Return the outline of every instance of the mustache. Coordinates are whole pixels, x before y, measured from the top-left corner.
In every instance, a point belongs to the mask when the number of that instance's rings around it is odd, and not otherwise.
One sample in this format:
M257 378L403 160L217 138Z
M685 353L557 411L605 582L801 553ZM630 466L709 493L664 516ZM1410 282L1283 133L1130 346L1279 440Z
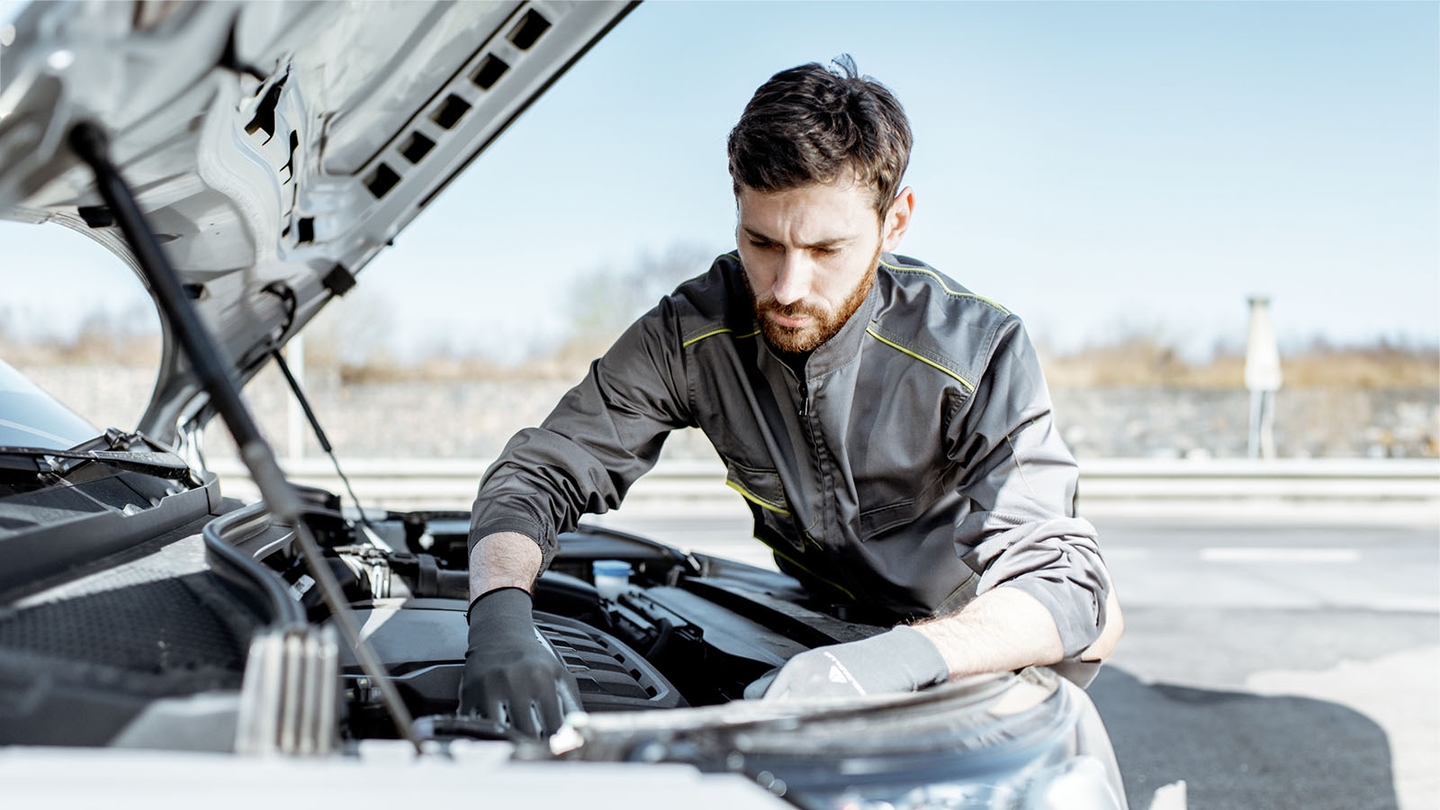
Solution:
M755 309L758 314L772 313L785 317L814 317L818 318L826 314L816 307L807 305L802 302L793 302L787 305L780 305L774 297L767 297L766 299L755 299Z

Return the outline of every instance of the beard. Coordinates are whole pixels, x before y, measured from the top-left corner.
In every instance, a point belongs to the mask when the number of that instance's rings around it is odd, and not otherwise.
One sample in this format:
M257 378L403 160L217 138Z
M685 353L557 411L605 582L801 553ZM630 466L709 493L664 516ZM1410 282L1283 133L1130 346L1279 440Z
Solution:
M874 284L880 253L878 248L870 263L870 269L835 310L800 302L781 306L772 295L762 299L757 296L746 276L745 281L757 319L765 337L775 348L788 353L806 353L814 350L838 333L864 302ZM803 327L784 327L767 316L773 314L788 317L807 317L811 321Z

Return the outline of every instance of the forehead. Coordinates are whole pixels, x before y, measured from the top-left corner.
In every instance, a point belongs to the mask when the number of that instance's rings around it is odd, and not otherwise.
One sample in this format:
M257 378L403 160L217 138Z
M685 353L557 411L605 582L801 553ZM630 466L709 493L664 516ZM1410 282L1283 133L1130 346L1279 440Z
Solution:
M879 218L873 207L873 191L857 183L847 181L804 186L776 191L761 191L742 186L737 196L740 228L771 239L784 240L802 238L808 241L847 238L873 230L878 226Z

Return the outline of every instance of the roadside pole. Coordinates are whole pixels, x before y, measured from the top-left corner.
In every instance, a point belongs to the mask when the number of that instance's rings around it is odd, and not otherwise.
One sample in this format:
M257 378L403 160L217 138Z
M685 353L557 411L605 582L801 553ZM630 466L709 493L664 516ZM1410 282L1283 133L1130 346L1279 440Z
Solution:
M1250 312L1244 379L1246 387L1251 392L1251 404L1248 457L1272 459L1276 456L1273 436L1275 395L1283 383L1278 348L1270 318L1268 296L1251 296L1249 300Z

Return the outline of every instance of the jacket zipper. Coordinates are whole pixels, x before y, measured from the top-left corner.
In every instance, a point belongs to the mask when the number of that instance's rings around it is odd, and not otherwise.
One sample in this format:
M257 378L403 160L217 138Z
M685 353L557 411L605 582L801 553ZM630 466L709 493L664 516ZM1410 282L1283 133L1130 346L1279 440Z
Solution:
M808 416L809 411L808 388L806 382L802 380L799 383L798 389L800 400L800 404L798 412L799 416L804 417Z

